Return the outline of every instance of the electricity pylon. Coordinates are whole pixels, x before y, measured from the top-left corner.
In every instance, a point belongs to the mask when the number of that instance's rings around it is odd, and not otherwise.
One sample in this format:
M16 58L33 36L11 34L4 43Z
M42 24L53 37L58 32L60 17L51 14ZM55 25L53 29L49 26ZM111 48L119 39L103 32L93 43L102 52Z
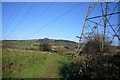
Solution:
M97 33L98 34L103 34L101 35L102 39L102 46L101 51L105 50L104 49L104 44L106 39L109 39L109 42L112 43L116 37L119 41L120 39L119 30L120 28L118 26L120 25L117 23L118 24L114 24L113 21L118 21L115 16L116 16L120 15L120 13L118 9L117 9L119 5L117 4L120 2L111 2L105 1L107 2L91 2L88 8L87 15L86 13L85 21L83 26L82 31L80 36L77 36L77 38L79 38L78 50L77 55L79 55L82 51L84 47L88 41L89 39L93 38L92 36ZM97 8L99 9L96 9Z

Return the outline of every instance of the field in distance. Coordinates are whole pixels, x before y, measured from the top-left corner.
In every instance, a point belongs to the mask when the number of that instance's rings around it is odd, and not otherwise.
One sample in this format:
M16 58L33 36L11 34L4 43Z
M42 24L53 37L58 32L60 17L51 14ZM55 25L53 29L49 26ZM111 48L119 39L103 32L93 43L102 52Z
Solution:
M69 63L72 61L72 58L66 54L74 54L76 53L76 49L77 43L72 41L62 40L56 40L45 38L46 39L32 40L4 40L2 46L2 72L3 70L2 77L5 78L60 78L59 72L59 68L63 66L62 65ZM39 48L39 44L41 43L48 43L51 47L51 49L57 50L55 51L40 51Z

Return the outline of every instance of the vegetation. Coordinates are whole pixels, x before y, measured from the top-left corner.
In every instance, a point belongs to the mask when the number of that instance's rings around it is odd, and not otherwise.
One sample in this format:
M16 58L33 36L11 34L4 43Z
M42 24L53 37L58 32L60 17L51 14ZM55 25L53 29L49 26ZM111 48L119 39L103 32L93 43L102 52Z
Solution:
M38 40L5 40L3 41L2 42L2 47L5 48L21 48L24 49L22 48L32 47L30 45Z
M60 55L51 53L48 54L48 52L32 51L17 51L11 50L13 51L5 50L3 51L2 70L3 70L2 77L5 78L58 78L60 77L58 73L59 73L58 70L63 64L67 64L67 63L71 62L71 58L68 57L64 55Z
M77 79L75 78L79 79L77 78L82 79L102 79L106 80L107 78L107 80L112 79L119 80L120 78L120 73L119 75L120 67L119 65L120 61L120 56L111 56L105 57L105 56L101 58L100 56L100 58L88 60L88 58L86 61L82 62L74 62L67 64L60 68L60 73L62 78L64 78L68 80L69 79Z
M102 43L100 39L96 35L94 38L89 40L82 52L84 53L74 59L69 56L74 56L72 55L76 54L76 47L74 50L75 44L77 43L73 43L73 44L74 47L69 47L72 46L72 44L71 42L67 41L57 40L59 41L53 40L52 41L48 39L42 40L41 39L38 45L37 40L32 40L12 41L5 41L3 42L2 65L2 71L3 69L2 77L5 78L53 78L72 79L78 79L76 78L83 79L92 79L96 78L109 79L113 78L116 80L120 78L119 76L120 66L119 67L120 59L120 55L116 53L116 49L113 47L107 42L106 42L104 46L105 48L104 53L102 50L101 52ZM48 42L48 44L43 44L41 43L46 41L45 40L49 41ZM59 43L57 42L61 42L61 44ZM54 43L53 43L54 41L56 42ZM83 54L85 54L87 55L83 55Z
M42 51L46 51L47 48L48 50L48 51L52 49L53 48L54 50L55 48L57 52L58 50L58 53L62 51L60 50L59 52L59 48L65 50L64 48L67 47L71 47L73 51L74 47L76 50L77 43L72 41L62 40L57 40L45 38L46 39L42 39L36 40L38 39L34 40L3 40L2 43L3 41L2 45L3 49L8 49L6 48L15 49L19 49L24 50L22 49L28 50L32 50L37 51L41 50Z
M111 45L107 43L106 41L104 46L105 51L101 51L101 42L99 38L95 38L90 40L89 40L84 49L83 50L83 54L87 53L86 54L88 55L82 55L81 53L81 56L77 57L74 61L68 64L66 64L60 68L60 73L61 77L67 79L67 80L70 79L77 79L75 78L84 79L101 79L105 80L108 79L106 80L112 79L119 80L120 78L120 73L119 75L120 67L119 65L120 61L120 55L117 55L110 50L114 50L114 49ZM81 59L82 56L84 56L84 59Z
M44 51L51 51L51 47L48 43L44 43L39 45L39 50Z
M111 44L107 38L106 39L103 46L103 43L102 44L103 41L101 37L99 33L99 36L98 34L94 34L92 39L89 39L84 48L82 52L85 54L94 54L101 53L101 50L103 54L103 52L104 51L104 53L108 53L111 54L116 52L116 49L115 48L111 46ZM105 47L103 48L104 50L103 49L102 51L102 47Z

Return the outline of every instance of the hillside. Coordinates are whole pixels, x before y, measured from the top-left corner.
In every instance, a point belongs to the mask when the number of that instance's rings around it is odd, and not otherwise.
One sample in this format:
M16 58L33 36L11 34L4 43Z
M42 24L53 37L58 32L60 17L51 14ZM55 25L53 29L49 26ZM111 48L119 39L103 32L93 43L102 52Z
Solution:
M72 49L77 47L77 43L73 41L65 40L59 40L53 39L43 38L45 39L40 39L26 40L3 40L2 43L2 47L5 48L34 48L38 46L39 44L43 43L47 43L51 45L52 46L61 46L66 47Z
M36 42L39 43L48 43L53 46L62 46L72 48L76 48L77 47L77 43L73 41L65 40L58 40L45 38L44 39L40 39Z

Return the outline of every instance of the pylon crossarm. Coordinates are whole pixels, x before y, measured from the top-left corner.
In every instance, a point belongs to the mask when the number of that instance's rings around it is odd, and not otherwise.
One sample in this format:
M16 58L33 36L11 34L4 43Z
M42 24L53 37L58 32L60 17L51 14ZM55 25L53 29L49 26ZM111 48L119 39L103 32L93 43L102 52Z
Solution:
M89 19L93 19L101 17L109 16L115 14L120 14L120 12L114 12L116 13L112 13L104 15L97 16L89 18L86 19L88 20Z
M90 3L86 16L84 24L82 30L80 37L78 51L77 56L80 52L81 53L82 50L85 46L87 42L87 40L93 39L94 37L92 35L97 32L97 34L99 33L98 29L102 30L101 31L101 35L103 32L103 34L104 35L100 36L102 40L103 37L102 44L103 42L102 46L104 46L104 43L108 38L109 37L109 40L114 39L114 37L118 37L118 40L120 40L120 36L117 34L119 29L117 30L116 30L117 28L113 28L112 24L110 24L110 21L109 23L111 17L113 16L111 15L120 14L120 12L114 12L118 4L118 3L114 5L115 7L114 6L111 12L108 5L109 4L106 0L105 4L105 8L103 10L103 6L101 2L101 10L102 14L94 17L95 16L91 17L90 16L90 15L95 8L98 3L93 3L92 5L92 2ZM103 30L101 29L99 28L103 28ZM110 12L110 13L108 12L109 10ZM107 25L108 23L109 25L109 26ZM115 26L117 27L119 25ZM114 36L112 35L115 34ZM97 17L97 21L96 19ZM90 24L91 22L91 26ZM111 31L112 29L112 33ZM107 35L108 37L106 37Z

